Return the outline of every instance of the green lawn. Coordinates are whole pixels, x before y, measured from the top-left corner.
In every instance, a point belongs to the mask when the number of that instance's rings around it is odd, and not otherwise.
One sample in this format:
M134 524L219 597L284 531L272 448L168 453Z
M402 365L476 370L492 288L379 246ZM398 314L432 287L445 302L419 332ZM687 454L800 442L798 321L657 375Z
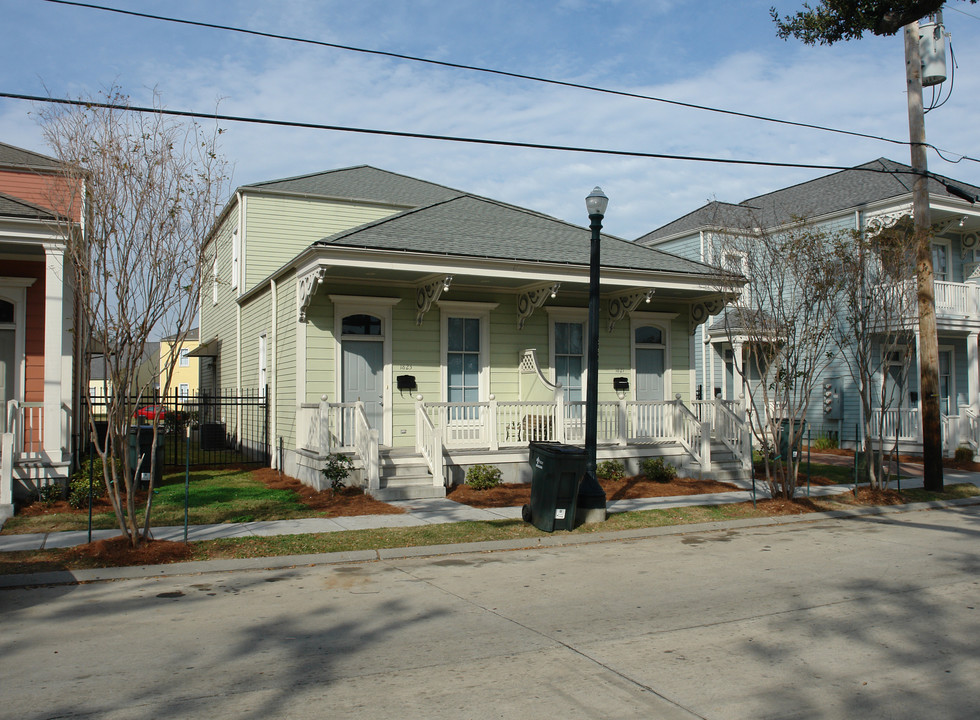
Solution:
M197 471L190 472L188 512L188 520L191 525L309 517L317 514L299 502L295 493L289 490L274 490L253 479L249 470L234 469ZM155 490L151 519L152 526L182 525L184 521L184 471L164 474L162 484ZM88 529L88 517L87 513L54 513L38 516L14 515L4 526L3 533L29 533ZM110 510L93 515L93 528L100 529L117 527L115 516Z
M498 520L315 534L224 539L192 544L193 559L256 557L519 539L533 540L548 535L519 520ZM250 472L238 469L198 471L190 474L189 524L199 524L308 517L317 514L299 502L291 490L273 490L253 479ZM729 505L673 508L613 514L603 523L580 526L573 531L554 534L571 536L630 529L678 525L767 516L767 511L747 503ZM80 560L71 556L71 549L0 553L0 574L99 566L96 560ZM154 501L153 526L182 525L184 509L184 473L167 473ZM62 513L36 517L17 516L7 521L3 533L38 532L87 528L87 514ZM947 485L943 494L908 489L902 493L907 502L962 498L980 495L980 489L971 484ZM854 498L849 492L843 496L815 499L809 505L814 509L837 509L851 506ZM841 473L849 468L814 464L812 473L848 483ZM96 514L93 525L96 529L117 527L112 513ZM805 502L805 488L798 493Z

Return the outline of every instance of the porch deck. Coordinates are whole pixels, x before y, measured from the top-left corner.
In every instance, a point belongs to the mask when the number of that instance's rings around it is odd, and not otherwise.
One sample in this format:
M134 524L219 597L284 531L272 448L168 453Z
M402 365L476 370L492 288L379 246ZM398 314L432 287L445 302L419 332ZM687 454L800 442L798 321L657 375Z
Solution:
M564 402L560 396L554 401L489 401L469 403L416 403L415 446L412 458L421 458L428 472L427 483L441 490L454 481L460 481L464 466L484 462L526 465L528 444L535 441L580 444L584 441L585 402ZM730 404L719 400L697 403L692 410L678 396L672 401L636 401L600 402L598 410L598 456L639 458L651 455L667 455L702 475L712 471L713 456L725 460L727 472L734 462L740 470L749 467L749 428ZM353 453L360 462L367 489L374 491L381 489L385 477L377 432L369 427L362 403L331 403L323 401L301 406L297 418L301 450L321 456L337 452ZM390 461L392 454L386 452L387 466L398 465Z

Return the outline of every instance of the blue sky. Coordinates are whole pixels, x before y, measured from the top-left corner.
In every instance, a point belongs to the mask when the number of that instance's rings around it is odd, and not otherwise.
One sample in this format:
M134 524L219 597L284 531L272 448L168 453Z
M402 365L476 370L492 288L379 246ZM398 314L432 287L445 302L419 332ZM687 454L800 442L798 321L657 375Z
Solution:
M196 28L32 0L0 0L5 35L0 50L0 91L57 97L91 95L115 82L138 103L148 102L153 87L173 109L219 111L227 114L417 132L672 154L850 166L882 156L908 163L907 146L729 117L651 102L201 28ZM767 8L793 12L801 2L629 0L358 0L225 0L221 2L104 0L110 6L547 77L901 139L908 138L902 41L899 35L819 48L776 38ZM532 208L585 226L584 196L598 183L611 197L604 228L630 240L714 199L734 202L823 174L815 170L762 168L467 145L227 123L223 149L235 166L234 185L366 163ZM952 153L980 157L977 128L980 101L980 6L952 1L944 14L958 63L952 100L927 116L928 141ZM0 99L0 140L41 152L46 151L29 102ZM930 169L980 186L980 163L951 164L930 153Z

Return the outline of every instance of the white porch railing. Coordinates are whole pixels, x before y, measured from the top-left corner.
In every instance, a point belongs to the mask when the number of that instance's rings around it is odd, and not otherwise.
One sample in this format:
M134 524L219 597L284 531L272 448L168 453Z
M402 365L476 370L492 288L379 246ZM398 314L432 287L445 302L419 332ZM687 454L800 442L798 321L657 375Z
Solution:
M871 432L873 437L882 437L884 441L922 443L920 414L917 408L902 408L900 409L874 410L871 419ZM941 436L944 455L953 456L958 446L969 446L975 452L980 451L980 419L974 411L968 408L961 408L958 415L941 414Z
M977 317L980 313L980 286L972 283L959 283L943 281L934 282L935 290L935 301L937 315L947 315Z
M969 283L963 283L944 281L935 281L934 286L936 314L938 318L951 317L977 317L980 313L980 285ZM894 301L904 307L904 311L908 316L913 316L917 313L915 300L915 285L913 280L905 283L896 284L888 289L894 292L885 297L894 297Z
M364 407L363 402L357 402L353 416L353 447L363 463L368 489L375 490L380 488L379 432L375 429L371 429Z
M421 401L416 403L416 449L424 458L433 478L433 486L438 487L445 485L445 479L443 451L443 439L442 434L437 427L433 425Z
M872 410L870 423L872 436L885 438L886 440L911 441L921 441L921 425L917 408L890 408L884 410L876 409Z
M361 461L369 489L378 489L380 485L379 439L377 430L370 429L363 403L329 403L324 396L318 404L307 403L300 406L297 411L297 440L299 448L323 455L338 452L354 452Z
M446 449L490 449L525 446L532 441L581 444L585 437L585 401L564 402L560 397L554 401L498 401L492 397L489 401L478 402L432 403L418 402L416 427L417 436L427 433L427 425L441 431ZM672 401L604 401L597 405L597 442L604 444L650 444L660 442L678 442L705 470L710 468L711 421L700 422L678 396ZM728 409L730 417L725 428L731 444L739 448L743 446L742 430L733 429L738 422L734 412ZM421 422L423 414L427 423Z
M433 483L438 486L445 483L444 449L498 449L525 446L531 441L583 443L585 435L585 403L581 401L565 402L560 396L553 401L497 401L492 395L489 401L464 403L426 403L419 396L416 407L416 451L422 455L433 475ZM604 401L597 405L597 442L602 444L637 445L670 442L678 443L705 471L711 468L711 438L722 440L744 464L749 451L748 428L731 404L721 400L700 404L701 419L683 403L679 395L673 401ZM378 488L380 468L378 433L370 429L362 403L328 403L324 397L319 404L303 404L297 411L297 446L322 455L340 451L356 453L364 468L369 488Z
M735 410L735 406L733 402L716 399L712 404L710 416L714 437L723 443L733 454L745 469L751 469L751 431L749 426Z
M25 403L10 399L7 404L7 432L13 434L13 453L16 458L26 460L42 458L45 445L44 426L44 403Z

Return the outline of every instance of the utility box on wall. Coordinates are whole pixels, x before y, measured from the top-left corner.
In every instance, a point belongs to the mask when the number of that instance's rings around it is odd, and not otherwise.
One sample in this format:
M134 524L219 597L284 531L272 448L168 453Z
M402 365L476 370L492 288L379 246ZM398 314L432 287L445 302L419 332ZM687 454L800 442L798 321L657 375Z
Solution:
M831 378L824 381L822 386L823 398L823 409L824 419L830 421L838 421L842 419L842 401L840 380L837 378Z

